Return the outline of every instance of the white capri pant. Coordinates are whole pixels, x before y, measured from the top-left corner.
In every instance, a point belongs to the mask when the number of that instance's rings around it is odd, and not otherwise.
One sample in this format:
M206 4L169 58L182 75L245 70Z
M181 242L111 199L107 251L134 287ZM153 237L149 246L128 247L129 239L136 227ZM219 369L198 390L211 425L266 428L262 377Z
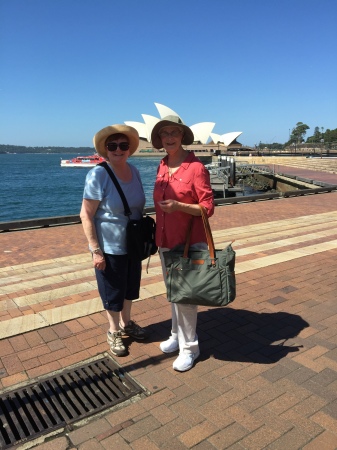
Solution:
M181 304L171 303L172 317L172 325L171 334L173 339L178 339L179 343L179 353L196 353L199 348L198 337L196 333L197 319L197 313L198 307L197 305ZM166 270L162 254L170 249L167 248L158 248L162 266L163 276L166 285L167 285ZM203 242L192 245L190 249L206 249L208 248L206 243Z

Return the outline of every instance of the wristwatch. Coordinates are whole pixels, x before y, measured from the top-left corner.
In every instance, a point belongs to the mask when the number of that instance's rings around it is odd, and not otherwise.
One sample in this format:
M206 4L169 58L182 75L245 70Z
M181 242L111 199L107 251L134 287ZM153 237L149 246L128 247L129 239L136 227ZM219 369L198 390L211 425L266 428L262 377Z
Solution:
M103 253L100 247L98 247L94 249L93 250L90 246L89 248L90 252L93 254L99 254Z

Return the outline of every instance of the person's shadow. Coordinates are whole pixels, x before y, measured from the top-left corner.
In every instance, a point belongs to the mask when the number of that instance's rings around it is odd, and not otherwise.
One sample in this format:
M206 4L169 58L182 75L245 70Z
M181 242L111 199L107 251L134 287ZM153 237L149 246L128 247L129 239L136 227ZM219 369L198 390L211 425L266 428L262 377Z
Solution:
M201 352L201 359L206 359L212 356L217 359L228 361L250 362L267 364L277 362L289 353L298 351L302 344L302 340L298 335L305 328L310 325L298 315L282 312L257 312L227 307L225 308L214 308L198 313L198 325L197 330Z
M210 308L206 310L199 310L197 331L201 353L199 361L206 360L212 357L220 360L269 364L274 363L285 357L288 353L298 351L302 344L302 340L298 335L305 328L310 325L298 315L282 312L256 312L248 310L226 307L224 308ZM154 323L146 328L150 333L149 338L144 341L144 345L149 342L156 342L165 340L169 337L171 328L171 320ZM158 355L150 357L152 363L157 364L163 359L172 356L176 357L177 353L163 355L160 351ZM133 368L137 366L142 367L149 365L149 361L144 360L132 364Z

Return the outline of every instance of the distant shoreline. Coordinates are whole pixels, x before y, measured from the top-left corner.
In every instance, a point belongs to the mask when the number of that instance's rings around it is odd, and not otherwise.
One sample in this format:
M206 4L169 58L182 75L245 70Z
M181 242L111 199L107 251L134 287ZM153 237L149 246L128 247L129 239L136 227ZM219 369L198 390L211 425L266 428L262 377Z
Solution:
M49 155L47 154L53 155L57 154L62 155L62 154L73 155L74 157L80 154L84 156L88 156L94 153L94 152L89 153L87 154L83 152L78 153L70 152L51 152L53 151L47 152L17 152L1 152L0 150L0 155L10 154L15 155L25 154L28 155L28 154L33 155L31 154L38 155ZM137 153L129 157L155 157L162 158L167 154L163 152L159 153L155 152L157 153L147 153L143 154L143 153L139 154Z
M70 147L48 146L35 147L29 146L6 145L0 144L0 154L71 154L75 156L81 155L86 156L91 155L96 153L95 148L89 147ZM222 146L207 144L192 144L188 146L184 146L185 150L193 151L204 156L208 155L212 155L217 151L223 151L227 153L228 149ZM136 151L133 156L146 157L162 157L166 155L166 152L155 149L148 143L141 141ZM230 151L238 151L243 150L239 145L238 148L231 148Z
M27 148L27 150L7 151L0 151L0 155L5 154L44 154L42 155L50 154L61 154L59 155L65 154L70 155L74 157L80 155L84 156L88 156L96 153L94 149L90 151L86 150L87 151L83 151L75 150L77 151L72 151L65 149L62 151L55 151L39 150L33 151ZM131 157L155 157L162 158L166 156L166 151L156 151L146 152L137 150ZM200 151L201 156L211 156L212 154L208 152Z

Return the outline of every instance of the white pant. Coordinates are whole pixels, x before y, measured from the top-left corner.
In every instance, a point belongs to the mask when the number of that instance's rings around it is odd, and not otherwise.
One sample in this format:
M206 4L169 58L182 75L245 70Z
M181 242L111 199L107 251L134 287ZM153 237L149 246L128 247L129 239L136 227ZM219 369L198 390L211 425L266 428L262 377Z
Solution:
M179 304L171 303L172 315L172 329L171 333L173 338L178 338L179 343L179 347L180 353L197 353L199 345L198 342L198 337L196 333L197 317L197 305Z
M174 339L178 339L180 353L196 353L199 347L198 338L196 333L197 319L197 305L181 304L171 303L172 317L172 329L171 334ZM161 260L163 275L165 283L167 285L166 270L162 253L169 250L168 248L160 248L159 252ZM190 247L194 249L207 249L207 243L197 243Z

